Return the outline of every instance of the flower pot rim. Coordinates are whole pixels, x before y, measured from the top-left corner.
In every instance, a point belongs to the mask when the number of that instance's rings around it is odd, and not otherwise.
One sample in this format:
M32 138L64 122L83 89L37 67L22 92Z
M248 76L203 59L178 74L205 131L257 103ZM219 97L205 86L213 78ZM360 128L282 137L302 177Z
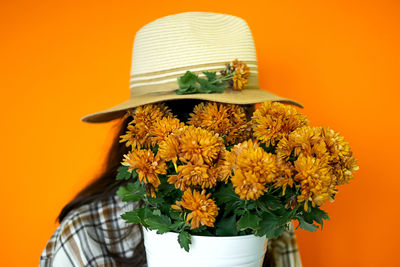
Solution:
M197 239L206 239L215 238L227 240L232 239L247 239L256 237L257 238L262 238L266 236L255 236L254 234L250 234L248 235L229 236L209 236L191 235L191 236L196 238ZM142 225L143 232L144 231L156 233L157 231L158 230L154 230L148 229ZM164 233L159 235L177 235L180 233L174 232L168 232Z

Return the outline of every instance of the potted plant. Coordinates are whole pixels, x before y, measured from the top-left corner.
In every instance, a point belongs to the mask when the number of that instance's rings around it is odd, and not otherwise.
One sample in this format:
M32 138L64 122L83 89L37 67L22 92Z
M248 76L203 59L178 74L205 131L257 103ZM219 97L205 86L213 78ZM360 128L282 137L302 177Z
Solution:
M181 122L162 104L144 105L126 113L133 118L121 140L131 147L131 151L125 155L118 170L117 179L129 180L126 186L121 186L117 193L125 201L141 201L141 206L122 215L126 222L143 225L148 266L166 265L168 254L174 258L171 266L182 266L190 260L192 266L259 266L262 262L267 240L280 236L293 220L298 222L298 227L312 232L323 226L323 221L329 219L327 213L320 208L326 200L333 201L339 186L350 181L358 167L349 145L338 133L329 128L309 126L307 118L293 107L277 102L263 102L248 121L243 106L208 102L196 106L187 124Z

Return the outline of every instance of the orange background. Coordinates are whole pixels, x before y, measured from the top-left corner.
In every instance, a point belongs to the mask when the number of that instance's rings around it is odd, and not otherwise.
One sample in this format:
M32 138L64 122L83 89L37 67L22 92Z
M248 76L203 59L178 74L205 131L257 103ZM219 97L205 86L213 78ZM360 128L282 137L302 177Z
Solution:
M127 99L132 46L135 33L145 24L162 16L187 11L206 11L224 13L240 16L247 21L252 31L256 45L261 86L276 94L297 100L306 107L301 111L307 115L313 126L328 126L341 134L349 141L360 168L352 182L340 189L335 202L324 206L331 218L321 232L313 233L297 230L299 248L304 266L394 266L398 260L397 249L399 211L398 196L400 181L398 174L399 132L398 116L400 44L400 7L397 1L200 1L9 1L0 3L1 39L0 45L1 127L1 215L0 226L2 266L37 266L40 253L57 226L54 221L60 210L74 194L90 180L101 165L112 123L94 125L79 122L83 115L110 107Z

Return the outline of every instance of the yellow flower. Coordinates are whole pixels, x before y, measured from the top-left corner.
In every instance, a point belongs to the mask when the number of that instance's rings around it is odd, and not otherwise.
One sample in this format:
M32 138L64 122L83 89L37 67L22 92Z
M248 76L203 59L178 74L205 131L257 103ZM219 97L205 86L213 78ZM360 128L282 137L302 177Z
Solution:
M166 116L172 116L170 112L165 105L161 104L147 104L149 105L140 106L132 110L127 111L126 116L132 116L133 120L128 125L128 130L125 135L121 135L120 137L121 139L119 143L126 142L126 146L132 146L132 148L150 147L151 141L150 128L154 122Z
M209 171L210 175L217 177L217 181L223 182L227 183L232 171L231 172L230 166L227 162L226 160L227 152L224 148L219 155L217 162L214 166L209 168Z
M160 181L157 174L166 174L167 170L167 166L164 161L160 157L159 155L154 155L151 150L139 150L133 149L132 151L125 155L121 165L129 166L128 171L131 172L135 169L138 175L139 180L147 184L150 183L156 188L160 185Z
M255 173L249 172L243 173L239 168L231 178L232 183L236 194L240 196L241 199L253 200L257 200L261 195L263 195L266 190L265 183L261 181L261 180Z
M145 184L145 188L147 196L151 196L152 198L156 198L156 191L158 191L158 189L151 184L150 183L146 183L148 184Z
M251 199L255 200L265 193L267 183L268 184L275 183L279 169L277 165L277 159L275 155L266 152L255 142L249 140L234 146L230 152L227 152L226 161L224 167L226 172L232 172L234 173L231 180L236 193L243 199Z
M218 103L214 102L207 102L206 104L203 102L195 106L193 113L190 114L190 118L188 124L208 130L217 133L221 136L225 136L225 141L227 145L238 143L245 140L248 136L248 128L246 114L244 108L239 105Z
M127 142L125 143L126 147L133 146L131 147L136 148L140 147L140 143L142 143L142 141L139 141L138 138L139 136L138 131L139 129L133 125L129 125L127 126L128 130L125 135L121 135L120 138L120 143Z
M283 137L279 142L276 149L277 156L280 160L285 161L289 161L291 156L296 157L302 154L306 156L311 156L327 161L329 160L329 153L326 146L322 132L321 127L317 127L303 126L304 127L297 128L286 137Z
M339 162L331 164L332 166L332 173L334 177L335 183L337 185L341 185L347 183L349 183L352 178L353 180L353 174L356 170L360 169L359 168L357 161L352 155L348 157L343 157Z
M276 181L274 185L274 187L282 187L282 196L285 195L286 190L287 186L292 187L293 187L294 182L292 176L293 178L294 172L294 166L289 162L282 161L278 159L277 160L277 165L279 170L276 176Z
M278 143L276 151L278 159L282 161L288 161L290 157L297 157L300 155L317 158L322 162L329 165L330 175L332 176L334 185L340 185L349 182L353 177L353 173L359 168L350 148L349 143L345 141L343 137L328 128L318 127L302 126L289 134L288 138L285 137Z
M329 155L330 164L332 167L332 174L334 175L336 184L339 185L346 183L349 183L350 180L353 179L353 173L360 168L359 167L356 160L353 156L350 147L349 142L345 141L344 137L339 135L340 134L328 128L323 128L322 133Z
M150 126L152 124L158 119L160 119L164 117L172 116L172 114L170 110L162 103L160 104L149 104L137 107L133 112L132 117L133 115L133 121L130 123L134 124L143 123Z
M276 155L268 153L257 144L257 142L253 142L252 140L248 140L233 147L230 152L227 152L227 160L230 165L233 172L239 169L244 173L251 172L256 174L262 182L267 183L271 183L275 181L276 175L278 171Z
M199 186L203 189L207 188L211 188L215 186L217 181L217 176L211 171L214 169L207 165L194 165L190 164L178 166L178 175L172 175L168 178L168 182L175 185L176 188L183 191L189 188L189 186Z
M306 211L308 208L308 200L310 200L313 206L321 206L324 202L330 198L330 195L333 184L332 183L332 176L326 161L322 161L318 158L307 156L300 154L299 158L294 162L295 169L297 173L294 177L294 180L300 184L301 191L301 195L297 199L298 203L299 202L305 201L304 208Z
M169 135L169 136L164 139L164 140L160 142L158 152L157 154L166 161L172 161L175 165L177 161L177 159L179 146L179 142L177 137L174 135Z
M178 129L183 127L184 123L180 122L179 119L171 117L165 117L161 119L157 119L150 127L150 133L152 141L153 146L160 143L160 142L164 140L172 133Z
M210 193L206 195L204 189L201 193L195 190L192 191L189 187L189 189L185 191L182 197L181 201L177 202L177 205L173 205L176 210L180 206L188 210L192 211L186 218L186 223L189 224L190 222L190 229L194 229L204 225L211 227L215 226L214 225L215 219L218 214L218 208L214 200L210 198L211 194Z
M233 81L233 90L242 90L242 89L248 82L249 74L250 76L249 68L245 63L236 59L235 60L231 62L230 67L231 65L231 72L235 72L235 73L232 79Z
M259 108L254 113L252 118L252 122L254 126L254 136L259 140L269 146L270 144L274 146L278 141L284 137L286 137L293 131L298 128L308 124L307 118L293 107L288 105L277 102L269 102L269 101L261 104Z
M222 138L215 134L206 130L192 126L183 127L177 137L179 142L179 159L183 162L189 162L193 164L198 165L207 164L211 166L219 157L221 150L225 149Z

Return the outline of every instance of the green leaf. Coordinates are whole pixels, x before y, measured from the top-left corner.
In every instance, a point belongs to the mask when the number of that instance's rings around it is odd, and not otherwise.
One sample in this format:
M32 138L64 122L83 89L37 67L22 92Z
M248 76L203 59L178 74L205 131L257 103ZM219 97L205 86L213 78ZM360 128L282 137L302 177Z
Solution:
M224 212L223 217L225 217L231 213L231 211L235 211L233 212L237 215L243 215L243 213L239 213L241 212L237 209L240 207L240 200L235 200L237 201L232 201L225 204L224 205L224 209L223 207Z
M278 224L280 225L284 225L291 221L294 217L296 213L298 208L296 208L292 210L282 209L283 212L280 214L283 214L278 217Z
M121 218L125 220L128 223L132 223L137 224L142 223L144 215L144 209L146 208L139 208L129 212L125 212L125 213L121 215Z
M182 228L185 224L185 222L183 221L177 221L172 224L171 225L169 228L171 229L169 230L176 231L177 231Z
M217 79L216 72L203 72L203 73L207 78L209 82L211 82Z
M150 214L146 214L143 221L149 226L147 227L153 230L157 230L157 233L160 234L167 232L170 230L171 222L170 218L168 216L164 215L158 216L152 213Z
M117 169L118 172L116 178L118 180L126 180L132 177L132 173L130 172L128 172L129 167L127 166L122 166Z
M247 210L251 210L255 209L256 205L255 202L251 201L251 202L247 204Z
M147 201L148 199L148 203L154 206L156 206L161 204L165 202L161 197L158 197L154 198L150 196L148 196Z
M189 245L191 244L191 236L188 232L184 231L183 231L179 233L178 237L178 241L181 247L182 248L184 248L188 253L189 249Z
M197 228L193 229L190 230L190 234L194 235L205 236L203 235L208 235L207 232L209 233L207 229L207 226L205 225L203 225ZM204 234L205 233L207 234Z
M179 211L177 211L170 209L172 210L169 214L171 218L171 219L176 220L183 220L181 214L183 214Z
M186 73L182 76L178 78L177 77L178 84L180 88L187 88L195 85L196 82L198 78L198 76L194 73L190 71L186 71Z
M218 79L215 72L203 72L207 79L199 78L194 72L187 71L183 76L177 78L179 89L174 92L180 95L186 94L203 93L221 93L225 90L226 86L225 82Z
M225 90L227 85L226 86L226 82L217 82L219 83L214 83L214 86L217 88L215 89L217 93L221 93Z
M323 228L323 220L328 220L330 219L327 213L319 208L320 207L311 207L311 211L308 213L304 213L303 216L304 220L307 222L312 224L313 222L314 221L321 225L321 231Z
M259 227L255 233L257 236L261 236L266 235L268 239L269 238L273 238L278 236L275 235L280 233L279 232L276 231L279 225L278 222L278 217L271 213L266 213L262 215L261 220L259 224Z
M145 190L142 186L139 181L137 181L133 183L128 183L126 187L122 186L118 189L117 194L117 195L121 197L124 202L134 201L138 201L143 199L145 194Z
M202 92L209 93L222 93L226 88L226 87L225 83L221 82L218 82L212 83L204 79L200 78L199 77L198 81L201 86L200 89Z
M198 81L200 85L200 91L203 93L211 93L216 92L218 88L205 79L199 78Z
M221 185L214 194L213 196L219 206L220 205L226 203L227 203L241 199L239 197L234 191L231 183L226 184L228 185Z
M267 194L263 195L263 196L256 200L256 202L255 202L258 208L265 212L269 212L283 208L282 204L279 200L279 199L271 195Z
M219 220L215 225L216 229L216 234L219 236L236 236L238 231L237 232L236 221L236 217L234 214L233 216Z
M237 228L240 230L244 230L249 228L253 230L257 230L259 223L261 220L261 218L256 215L249 212L246 212L239 220L237 223Z
M161 216L161 211L158 209L154 210L153 211L152 213L154 214L152 215Z
M311 232L315 232L316 231L318 227L315 225L307 222L301 217L297 217L297 218L299 222L298 228L299 226L300 228Z

